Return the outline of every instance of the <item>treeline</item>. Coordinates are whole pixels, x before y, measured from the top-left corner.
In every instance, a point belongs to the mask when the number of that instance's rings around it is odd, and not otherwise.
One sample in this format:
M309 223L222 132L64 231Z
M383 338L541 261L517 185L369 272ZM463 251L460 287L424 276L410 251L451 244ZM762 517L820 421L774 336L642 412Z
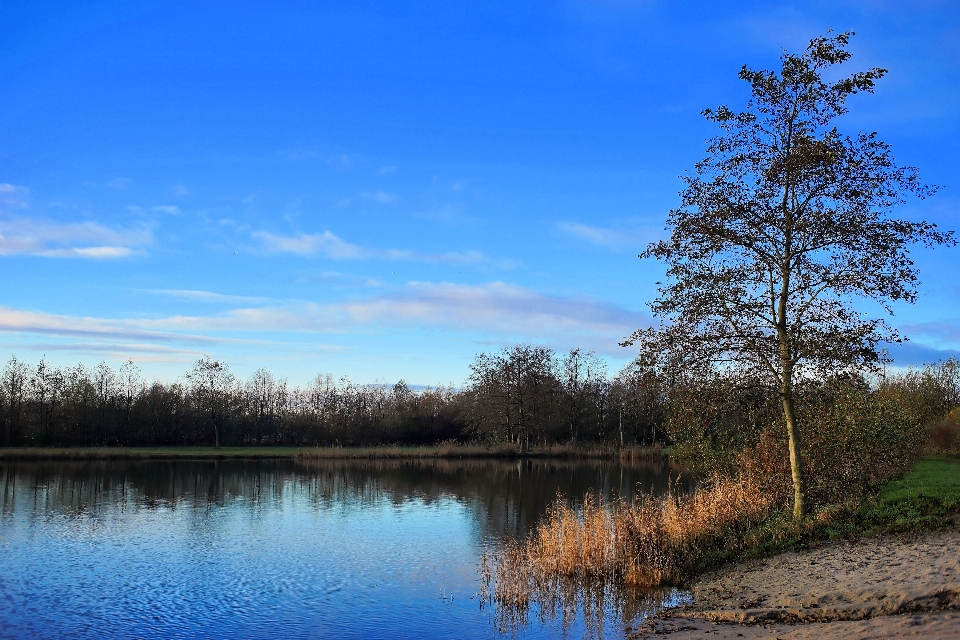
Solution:
M85 367L57 368L42 360L34 366L12 356L0 373L0 443L4 446L129 446L277 444L323 446L426 445L449 441L486 444L511 443L524 448L562 443L600 443L625 446L670 441L684 444L696 456L754 446L765 430L779 421L775 395L758 380L693 371L675 376L639 359L610 376L604 361L593 353L574 348L562 356L543 346L519 345L476 356L463 387L442 386L414 389L402 381L395 384L357 384L348 379L319 374L308 386L292 386L266 369L258 369L247 381L236 378L225 363L204 357L174 383L145 380L132 360L115 370L103 362L92 370ZM868 384L866 379L848 376L826 381L809 381L803 395L806 409L822 411L825 402L855 392L894 398L924 420L934 420L960 404L960 375L955 359Z
M443 386L411 389L403 380L395 384L359 384L323 373L305 386L294 386L266 369L259 369L247 380L238 379L225 363L205 357L173 383L146 380L132 360L115 369L102 362L92 370L84 366L57 368L42 360L34 366L12 356L0 374L0 446L110 446L279 444L320 446L424 445L447 441L533 446L573 441L647 443L662 439L659 395L653 380L639 370L626 369L610 379L604 362L593 353L575 349L562 356L542 346L519 345L476 357L464 387Z

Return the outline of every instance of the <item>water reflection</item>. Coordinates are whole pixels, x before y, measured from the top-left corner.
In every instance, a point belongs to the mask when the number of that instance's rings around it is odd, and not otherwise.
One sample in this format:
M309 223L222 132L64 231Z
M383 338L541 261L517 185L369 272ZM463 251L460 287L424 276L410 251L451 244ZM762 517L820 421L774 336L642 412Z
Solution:
M599 493L607 501L618 496L631 500L639 493L664 493L671 481L680 478L680 485L688 489L694 481L682 475L680 467L665 458L626 466L609 461L479 460L284 460L207 460L21 462L0 464L0 501L3 513L78 515L135 506L140 508L225 505L238 500L249 509L279 508L292 493L318 507L335 505L358 508L386 501L398 505L413 499L429 504L450 496L470 507L485 537L522 537L559 494L576 500L588 493Z
M205 637L212 635L311 637L327 634L342 637L490 637L499 631L495 612L481 609L476 599L480 550L505 538L523 537L560 493L574 497L597 491L607 499L663 491L680 470L666 459L624 466L611 461L475 460L222 460L186 461L17 462L0 464L0 613L0 637L100 636ZM562 600L536 611L522 626L526 636L537 637L616 630L662 601L662 594L618 594L592 613L572 613Z

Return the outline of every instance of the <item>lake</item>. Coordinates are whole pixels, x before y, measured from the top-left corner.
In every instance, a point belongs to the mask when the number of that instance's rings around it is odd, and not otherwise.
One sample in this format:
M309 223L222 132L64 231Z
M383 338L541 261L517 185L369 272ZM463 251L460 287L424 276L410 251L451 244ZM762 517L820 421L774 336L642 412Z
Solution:
M268 638L491 638L506 633L530 638L622 636L625 627L677 593L668 591L618 593L598 616L537 611L505 628L494 607L479 602L479 555L506 538L524 537L559 494L575 498L597 491L607 499L647 492L662 493L680 469L666 460L621 465L613 461L483 460L432 460L306 461L286 460L179 460L0 463L0 638L200 638L223 637Z

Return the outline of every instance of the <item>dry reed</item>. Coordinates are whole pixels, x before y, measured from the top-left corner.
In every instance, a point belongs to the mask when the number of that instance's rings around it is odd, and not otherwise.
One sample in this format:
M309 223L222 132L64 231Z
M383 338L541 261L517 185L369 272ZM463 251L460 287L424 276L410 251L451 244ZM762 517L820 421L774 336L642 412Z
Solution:
M671 492L664 496L644 495L631 505L621 501L605 505L599 498L587 497L578 509L560 497L524 542L506 541L493 555L484 557L481 568L482 596L502 607L524 609L533 602L552 603L558 593L581 594L600 585L654 587L680 584L707 551L742 541L749 530L771 512L775 500L745 478L733 480L715 477L690 495Z

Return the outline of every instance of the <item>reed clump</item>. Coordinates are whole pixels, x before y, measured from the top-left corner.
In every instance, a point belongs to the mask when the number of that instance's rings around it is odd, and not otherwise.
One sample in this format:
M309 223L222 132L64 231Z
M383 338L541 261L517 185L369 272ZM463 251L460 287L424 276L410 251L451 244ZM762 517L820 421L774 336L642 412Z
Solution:
M555 592L588 589L598 584L644 587L670 586L682 583L707 555L719 549L741 546L752 528L770 515L776 501L749 478L728 479L717 476L704 483L690 495L672 491L665 496L643 495L631 504L621 500L608 504L595 497L589 497L577 508L560 496L530 536L523 542L506 541L495 554L485 559L481 577L489 583L481 590L488 599L507 607L529 606L532 601L547 602Z

